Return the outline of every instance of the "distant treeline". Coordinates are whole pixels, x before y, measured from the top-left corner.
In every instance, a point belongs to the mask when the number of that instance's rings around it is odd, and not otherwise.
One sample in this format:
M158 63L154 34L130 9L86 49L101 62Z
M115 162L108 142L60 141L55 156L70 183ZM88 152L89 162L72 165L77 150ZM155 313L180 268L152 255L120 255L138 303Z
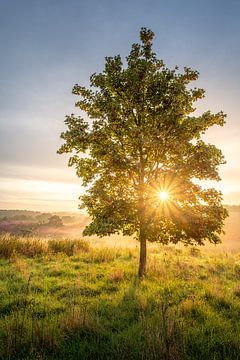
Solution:
M86 217L86 215L73 213L69 212L45 212L25 210L8 210L2 209L4 210L0 210L0 222L5 221L28 221L33 223L44 224L48 223L50 219L56 216L60 218L64 224L69 224L81 221L83 217ZM240 212L240 205L225 205L225 206L229 212Z
M36 211L22 210L8 210L2 209L4 210L0 210L0 221L29 221L39 223L46 223L50 221L48 220L52 218L55 216L59 217L62 221L62 222L66 224L68 223L72 223L80 220L82 216L77 214L65 212L60 212L48 213Z

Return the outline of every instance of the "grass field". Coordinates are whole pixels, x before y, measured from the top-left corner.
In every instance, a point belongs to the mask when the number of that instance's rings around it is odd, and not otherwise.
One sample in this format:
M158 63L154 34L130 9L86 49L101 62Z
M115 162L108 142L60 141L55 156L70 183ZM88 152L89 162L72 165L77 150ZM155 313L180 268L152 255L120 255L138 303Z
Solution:
M149 245L148 269L147 276L140 282L136 277L138 258L138 249L131 247L125 249L94 247L81 240L42 240L35 238L22 238L9 235L0 236L0 359L116 359L132 359L197 360L240 359L240 252L206 251L193 248L182 248Z

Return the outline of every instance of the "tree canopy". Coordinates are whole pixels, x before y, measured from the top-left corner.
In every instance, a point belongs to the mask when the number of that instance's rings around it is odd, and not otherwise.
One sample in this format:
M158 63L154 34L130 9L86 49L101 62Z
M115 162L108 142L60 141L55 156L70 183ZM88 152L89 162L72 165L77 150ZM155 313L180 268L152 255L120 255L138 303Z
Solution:
M57 215L55 215L51 216L48 220L48 225L57 226L57 227L62 226L63 226L63 222L61 218Z
M170 69L157 57L152 48L154 34L150 29L142 28L140 32L140 44L134 43L124 62L119 55L112 57L106 57L105 66L101 73L94 73L90 78L89 88L76 84L72 93L80 97L75 106L87 114L88 120L73 114L66 116L67 129L60 137L65 141L58 151L60 153L70 153L69 166L75 166L77 175L82 179L82 184L87 190L80 198L80 208L86 208L91 217L91 223L84 229L84 234L89 235L95 234L102 236L121 232L125 235L135 235L140 241L140 263L139 274L144 275L146 264L146 241L157 241L165 244L181 242L188 244L202 244L207 240L218 244L227 212L222 205L222 194L213 188L203 190L199 180L220 180L218 172L219 165L224 163L222 152L213 145L203 141L202 136L208 128L214 125L224 126L226 115L221 111L215 114L208 111L199 116L194 115L194 103L204 97L204 90L195 87L191 88L189 84L198 79L198 72L186 67L180 72L178 68ZM158 194L165 192L165 199Z

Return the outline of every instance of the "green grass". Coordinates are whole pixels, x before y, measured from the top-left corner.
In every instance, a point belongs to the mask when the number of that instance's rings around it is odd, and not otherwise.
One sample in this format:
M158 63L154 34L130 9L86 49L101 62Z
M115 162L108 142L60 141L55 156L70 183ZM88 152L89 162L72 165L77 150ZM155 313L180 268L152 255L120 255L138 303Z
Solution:
M67 241L43 240L5 236L0 236L0 359L92 359L126 359L201 360L240 359L240 253L211 253L190 249L150 246L148 257L148 274L141 282L136 277L139 250L92 247L83 240Z

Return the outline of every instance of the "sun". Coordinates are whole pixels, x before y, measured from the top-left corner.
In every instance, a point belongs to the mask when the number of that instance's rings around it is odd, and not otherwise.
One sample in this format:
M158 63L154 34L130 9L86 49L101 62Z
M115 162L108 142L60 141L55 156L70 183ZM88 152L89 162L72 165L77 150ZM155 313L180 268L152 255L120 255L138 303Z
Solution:
M164 191L160 191L159 193L159 197L161 201L166 201L167 200L169 196L168 192Z

